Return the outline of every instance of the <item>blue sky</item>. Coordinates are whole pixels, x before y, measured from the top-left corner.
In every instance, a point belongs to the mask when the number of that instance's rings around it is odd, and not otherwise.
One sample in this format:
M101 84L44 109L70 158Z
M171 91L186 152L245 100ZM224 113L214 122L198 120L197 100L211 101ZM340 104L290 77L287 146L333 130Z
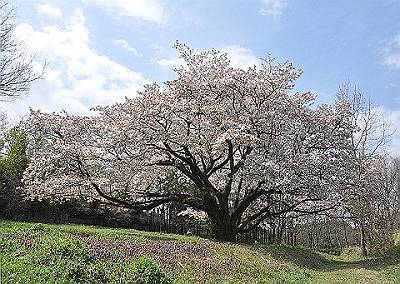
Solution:
M172 68L180 63L172 46L177 39L198 50L216 48L229 52L232 64L245 68L270 53L280 61L289 60L305 72L296 84L296 91L313 91L318 97L318 102L332 102L339 84L348 81L357 84L376 106L383 110L394 127L400 122L400 0L335 0L239 0L235 1L181 0L168 1L150 0L38 0L16 0L18 25L16 33L37 56L38 62L46 58L50 63L45 79L33 85L30 94L19 100L4 105L12 119L17 120L25 114L30 106L48 111L57 111L64 109L72 113L86 114L92 106L123 100L124 96L134 96L144 83L155 81L160 82L174 78ZM392 141L400 145L400 135L396 134ZM400 153L400 146L392 148L395 153Z

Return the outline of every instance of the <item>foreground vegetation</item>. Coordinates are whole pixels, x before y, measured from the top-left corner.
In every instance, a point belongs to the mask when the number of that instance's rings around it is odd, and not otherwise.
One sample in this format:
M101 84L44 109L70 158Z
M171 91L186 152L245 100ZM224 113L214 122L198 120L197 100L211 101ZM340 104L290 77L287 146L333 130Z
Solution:
M400 283L400 258L396 258L396 253L386 259L362 259L357 249L350 249L338 256L319 253L303 248L230 244L216 242L196 237L153 233L134 230L102 228L79 225L51 225L35 223L19 223L2 221L0 225L1 265L2 283Z

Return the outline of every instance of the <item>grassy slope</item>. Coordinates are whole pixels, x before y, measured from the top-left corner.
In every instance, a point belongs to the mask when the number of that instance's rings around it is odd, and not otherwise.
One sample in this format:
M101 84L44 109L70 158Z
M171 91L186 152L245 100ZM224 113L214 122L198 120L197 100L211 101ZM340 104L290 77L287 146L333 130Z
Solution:
M254 246L219 243L195 237L153 233L134 230L101 228L78 225L51 225L8 222L0 221L1 271L2 283L105 283L126 283L134 263L138 258L147 257L152 259L178 283L400 283L400 258L362 260L353 258L335 257L330 255L317 253L303 248L297 248L270 246Z

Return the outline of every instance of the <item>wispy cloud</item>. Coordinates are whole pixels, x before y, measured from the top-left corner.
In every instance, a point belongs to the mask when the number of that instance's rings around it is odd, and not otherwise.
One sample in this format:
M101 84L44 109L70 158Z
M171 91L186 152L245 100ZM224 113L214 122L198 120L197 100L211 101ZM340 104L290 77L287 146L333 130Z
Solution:
M383 56L383 64L389 67L396 69L400 69L400 34L398 34L398 35L391 39L382 50Z
M162 58L158 60L157 59L157 64L164 68L171 69L177 68L183 65L184 65L184 60L176 56L175 57L167 58Z
M145 20L151 22L159 23L163 22L166 18L166 12L161 0L156 0L94 0L84 0L85 3L96 5L105 9L110 12L122 17L133 17Z
M237 45L230 45L220 49L222 53L227 53L228 58L232 67L246 69L249 67L256 65L259 61L258 59L250 49ZM182 58L180 58L176 55L168 57L162 58L157 60L157 62L161 67L170 69L179 67L185 64Z
M230 64L232 67L245 69L252 66L257 65L257 64L259 60L258 59L253 53L250 49L246 48L236 45L231 45L233 46L228 46L220 50L223 52L226 52L228 55L228 59L230 60Z
M58 18L62 18L63 16L63 15L60 9L57 7L49 3L39 3L35 6L38 13L45 15L49 17Z
M127 51L132 53L137 56L139 56L139 54L137 50L129 44L126 40L122 39L119 39L114 41L114 44L122 48Z
M260 13L263 15L269 16L273 16L275 17L280 16L283 12L287 5L287 0L261 0L262 4L262 6L260 9Z

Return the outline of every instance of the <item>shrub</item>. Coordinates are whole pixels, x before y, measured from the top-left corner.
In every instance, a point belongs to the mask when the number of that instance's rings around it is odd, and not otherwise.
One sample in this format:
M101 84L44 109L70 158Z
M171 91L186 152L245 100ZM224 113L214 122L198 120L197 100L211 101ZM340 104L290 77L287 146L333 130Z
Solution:
M89 264L94 263L95 258L91 252L84 243L77 240L71 239L65 236L60 235L56 236L52 235L47 235L45 236L39 235L35 237L38 239L35 244L36 248L35 254L31 256L33 262L40 264L47 265L51 265L57 262L68 261L75 261L84 264Z
M360 248L356 246L349 246L351 247L346 247L341 251L340 256L345 259L352 260L362 259L362 252Z
M104 267L101 265L90 265L83 263L75 261L63 261L65 262L58 263L54 269L54 273L53 274L56 279L65 279L72 283L83 283L87 284L91 283L95 284L96 283L109 283Z
M35 231L46 231L46 228L44 224L40 223L36 223L32 226L32 230Z
M374 237L369 240L368 246L368 250L371 255L383 257L381 256L387 256L392 253L395 246L394 240L387 234L381 234L379 235L374 235Z
M59 238L56 243L55 242L56 246L54 249L55 254L62 258L66 258L68 259L80 261L80 262L89 263L93 261L93 257L92 255L86 246L86 245L79 241L67 238Z
M140 284L173 284L172 280L163 272L159 268L154 262L148 259L144 258L138 261L133 265L133 269L125 283Z

